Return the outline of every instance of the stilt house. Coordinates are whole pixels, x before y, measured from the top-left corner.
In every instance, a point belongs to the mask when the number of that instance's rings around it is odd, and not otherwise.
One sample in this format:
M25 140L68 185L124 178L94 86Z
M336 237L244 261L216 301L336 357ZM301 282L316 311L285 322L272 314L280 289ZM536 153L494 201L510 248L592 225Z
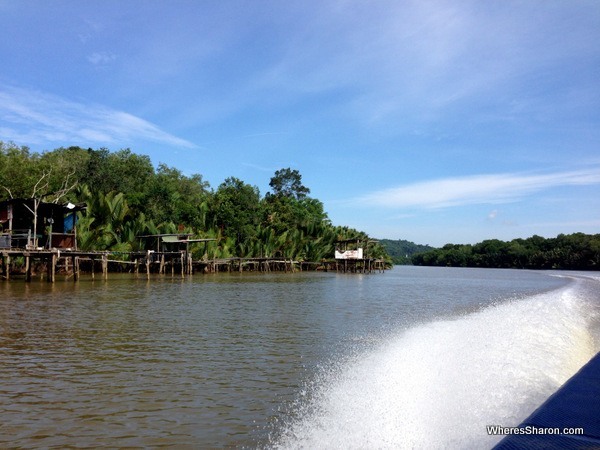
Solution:
M76 229L76 212L85 209L85 204L75 205L71 203L61 204L43 202L38 199L31 198L27 199L17 198L0 202L0 248L47 249L56 248L77 250Z

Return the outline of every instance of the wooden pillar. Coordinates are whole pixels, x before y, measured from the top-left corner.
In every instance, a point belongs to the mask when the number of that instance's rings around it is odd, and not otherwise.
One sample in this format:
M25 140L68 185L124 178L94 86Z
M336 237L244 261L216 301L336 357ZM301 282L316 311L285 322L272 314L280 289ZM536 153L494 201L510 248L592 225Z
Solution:
M55 282L56 271L57 255L56 253L52 253L50 257L49 256L48 273L48 277L47 281L51 283Z
M165 272L165 256L163 253L161 256L159 268L159 274L164 274Z
M24 255L25 255L25 278L27 282L31 281L31 259L30 254L26 252Z
M95 259L92 255L91 260L91 277L93 281L95 278Z
M180 257L181 261L181 277L184 278L185 276L185 270L184 257L184 253L182 252Z
M150 251L147 252L146 261L146 270L147 278L149 281L150 277L150 261L151 255Z
M135 267L134 271L135 273L135 278L137 279L139 276L139 259L137 258L136 257L134 261Z
M103 279L106 280L107 280L108 276L108 253L107 255L106 253L102 255L102 263Z
M74 280L75 282L79 280L79 257L77 256L73 256L73 274Z
M52 258L53 257L49 256L47 258L47 264L46 268L47 276L47 281L50 282L51 282L51 274Z

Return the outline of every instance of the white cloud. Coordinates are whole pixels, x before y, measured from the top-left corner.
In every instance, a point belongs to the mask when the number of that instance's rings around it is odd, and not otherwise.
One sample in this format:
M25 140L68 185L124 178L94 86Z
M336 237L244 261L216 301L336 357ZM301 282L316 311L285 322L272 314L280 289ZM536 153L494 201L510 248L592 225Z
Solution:
M157 126L145 120L128 113L111 109L101 105L77 103L47 93L0 85L0 126L0 139L11 140L25 144L37 144L54 143L72 145L111 144L131 146L133 140L143 140L159 142L169 145L190 148L197 147L193 143L177 137L162 130Z
M95 65L101 65L108 64L116 60L117 58L115 54L108 52L95 52L87 57L88 61Z
M360 203L391 208L439 208L472 204L490 204L512 202L541 191L555 187L581 185L589 185L600 184L600 168L596 167L591 169L545 174L521 174L517 173L495 174L489 174L431 180L382 190L368 194L357 199Z

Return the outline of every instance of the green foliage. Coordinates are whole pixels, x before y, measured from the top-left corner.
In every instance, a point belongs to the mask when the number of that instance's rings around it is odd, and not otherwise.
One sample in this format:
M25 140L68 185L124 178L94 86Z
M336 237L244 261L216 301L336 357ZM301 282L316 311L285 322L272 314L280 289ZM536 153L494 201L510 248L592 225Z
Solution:
M276 170L274 177L272 177L269 184L273 191L272 195L279 197L286 197L298 200L305 198L310 193L310 189L304 186L301 181L302 177L298 170L293 170L290 168Z
M191 248L195 258L206 259L234 257L276 257L314 262L333 257L335 240L360 238L364 243L370 239L366 234L347 227L333 227L321 201L308 197L310 190L303 185L300 173L289 168L276 171L270 182L272 192L261 198L258 188L233 177L227 178L214 192L199 174L187 176L177 169L161 164L155 169L147 156L134 154L128 149L111 152L104 148L96 150L77 147L61 148L41 154L31 152L28 148L0 142L0 201L10 197L30 197L35 184L44 173L49 181L46 193L61 189L67 179L78 184L63 200L87 203L87 209L79 213L77 230L79 247L84 250L138 251L150 244L140 239L141 235L182 232L216 240L206 243L193 244ZM388 258L383 246L371 243L367 249L369 257Z
M83 170L82 181L86 183L94 193L100 192L105 193L113 191L127 193L130 204L135 208L142 206L150 183L154 176L154 169L148 156L142 156L134 154L128 148L112 153L103 148L98 150L87 149L87 158L81 170Z
M412 261L415 265L467 267L502 268L555 269L584 270L600 270L600 234L592 235L581 233L575 233L570 235L561 234L554 238L545 238L535 235L527 239L516 239L506 242L495 239L483 241L474 245L460 245L448 244L441 248L413 255Z
M11 143L5 144L0 141L0 184L1 188L0 194L1 198L30 198L33 187L41 175L40 159L40 155L31 153L28 147L23 146L19 147Z
M434 248L428 245L421 245L405 240L397 240L381 239L379 242L385 249L392 259L393 263L399 265L408 265L412 264L412 256L416 254L425 252L433 249Z
M245 256L251 253L249 245L256 237L260 214L260 196L258 188L247 184L236 178L232 177L225 180L219 187L213 197L213 212L214 222L217 227L222 230L225 235L234 239L237 248L239 256Z
M138 207L157 223L164 223L171 222L182 225L189 225L194 227L201 228L205 226L204 220L206 215L203 211L202 203L206 201L208 194L208 183L204 182L201 175L184 176L178 169L168 167L164 164L160 164L156 173L145 185L145 193L140 196L144 199Z

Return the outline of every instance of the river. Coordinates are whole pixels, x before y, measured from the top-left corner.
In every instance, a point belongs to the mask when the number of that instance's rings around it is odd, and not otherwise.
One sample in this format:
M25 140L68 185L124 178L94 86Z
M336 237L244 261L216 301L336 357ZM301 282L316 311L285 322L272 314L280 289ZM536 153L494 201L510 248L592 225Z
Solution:
M289 273L244 273L197 275L184 279L158 276L149 281L128 275L110 275L108 282L84 278L78 282L0 281L0 448L96 447L193 448L229 447L256 448L487 448L501 438L487 436L484 425L516 426L600 349L600 277L599 273L442 268L398 267L383 274Z

